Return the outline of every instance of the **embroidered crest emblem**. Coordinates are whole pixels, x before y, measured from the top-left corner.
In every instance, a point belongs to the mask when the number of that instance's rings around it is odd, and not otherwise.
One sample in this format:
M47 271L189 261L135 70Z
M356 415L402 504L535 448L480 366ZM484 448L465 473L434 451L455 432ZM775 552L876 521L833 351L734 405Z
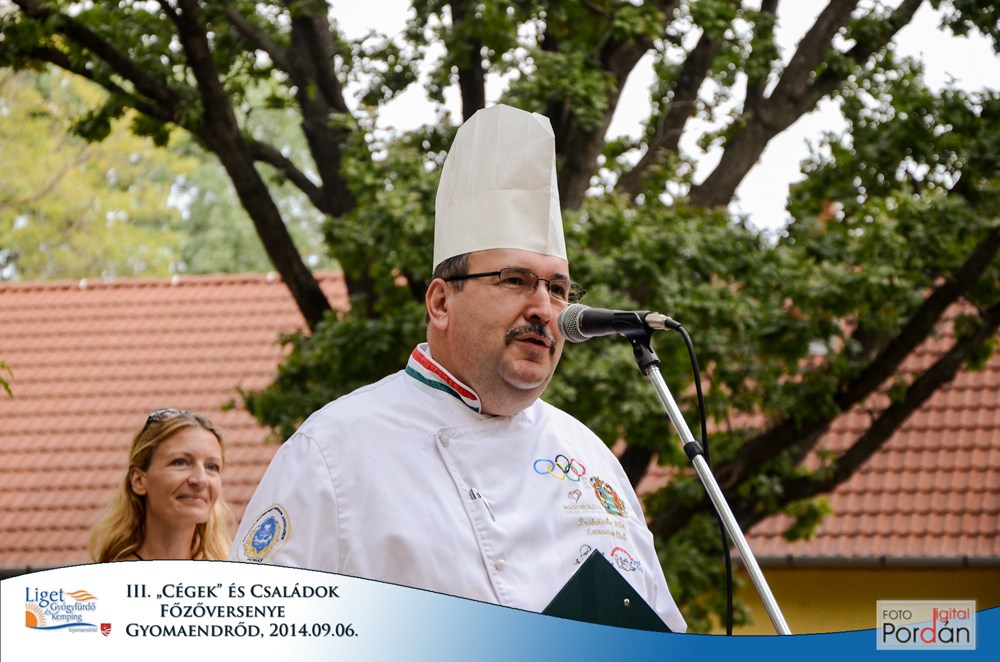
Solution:
M287 514L281 506L273 504L258 516L244 538L237 554L241 561L256 563L268 563L286 542L289 534L289 519Z
M627 517L627 513L624 502L614 490L611 486L595 476L590 479L590 483L594 488L599 500L604 508L609 514L621 517Z

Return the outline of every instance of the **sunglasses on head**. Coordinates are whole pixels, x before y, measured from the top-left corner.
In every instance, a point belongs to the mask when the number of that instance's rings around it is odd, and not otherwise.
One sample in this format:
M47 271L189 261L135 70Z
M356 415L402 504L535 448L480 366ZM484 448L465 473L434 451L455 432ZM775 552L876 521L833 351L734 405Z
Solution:
M154 422L158 423L181 415L189 415L192 413L185 410L181 410L173 408L164 408L150 412L142 430L143 433Z

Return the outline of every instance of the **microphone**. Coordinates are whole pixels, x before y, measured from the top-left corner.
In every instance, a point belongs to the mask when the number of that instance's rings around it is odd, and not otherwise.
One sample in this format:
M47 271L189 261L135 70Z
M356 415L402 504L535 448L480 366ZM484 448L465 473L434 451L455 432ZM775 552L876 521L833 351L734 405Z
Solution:
M626 337L639 333L647 333L655 330L680 328L680 324L668 317L658 313L646 311L624 311L594 308L581 304L571 304L559 314L557 321L559 331L568 342L580 343L594 337L618 334Z

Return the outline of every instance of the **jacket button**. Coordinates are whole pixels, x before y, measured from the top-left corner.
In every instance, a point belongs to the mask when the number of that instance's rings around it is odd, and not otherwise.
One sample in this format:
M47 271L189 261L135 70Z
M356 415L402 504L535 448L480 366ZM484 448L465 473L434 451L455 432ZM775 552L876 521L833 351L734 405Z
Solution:
M442 436L441 435L440 440L441 445L446 447L449 446L450 442L447 436Z
M496 569L502 571L506 566L506 561L503 559L499 559L495 564Z

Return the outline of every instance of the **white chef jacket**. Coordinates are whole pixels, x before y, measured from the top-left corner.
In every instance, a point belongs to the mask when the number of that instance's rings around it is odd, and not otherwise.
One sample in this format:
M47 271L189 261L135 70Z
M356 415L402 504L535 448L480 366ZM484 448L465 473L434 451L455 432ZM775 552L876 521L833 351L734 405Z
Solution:
M610 561L675 633L687 628L669 592L640 505L616 457L584 424L541 400L511 417L481 415L479 397L433 360L425 343L412 353L406 369L334 401L312 415L276 454L248 506L234 542L230 559L322 570L410 586L537 612L543 610L594 549Z

